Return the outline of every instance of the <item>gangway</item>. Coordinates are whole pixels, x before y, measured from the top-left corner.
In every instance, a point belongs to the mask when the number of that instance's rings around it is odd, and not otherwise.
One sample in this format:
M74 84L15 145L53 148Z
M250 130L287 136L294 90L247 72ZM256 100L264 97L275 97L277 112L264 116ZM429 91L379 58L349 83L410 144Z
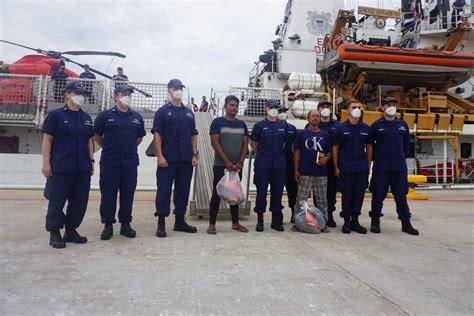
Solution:
M194 180L192 188L190 206L190 216L201 216L209 214L209 203L212 195L213 181L213 173L214 151L212 147L209 134L209 130L213 117L212 113L206 112L196 112L195 117L196 127L199 133L198 139L199 162L196 168L194 176ZM249 185L248 181L250 172L250 163L244 163L244 164L242 179L245 188L247 188L246 197L246 201L240 205L239 215L250 215L251 203L249 197ZM230 209L225 203L221 202L219 209L219 214L230 214Z

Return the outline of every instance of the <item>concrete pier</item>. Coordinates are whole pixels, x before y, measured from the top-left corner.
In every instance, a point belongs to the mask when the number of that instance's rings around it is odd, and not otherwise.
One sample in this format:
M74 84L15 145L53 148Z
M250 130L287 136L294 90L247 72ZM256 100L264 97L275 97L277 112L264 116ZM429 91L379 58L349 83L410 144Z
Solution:
M382 233L362 235L352 232L349 236L341 233L341 219L337 219L338 227L327 234L310 235L290 231L289 212L285 209L285 232L276 232L269 228L270 217L267 212L264 233L256 233L254 213L240 222L251 230L248 234L232 231L230 221L222 220L217 223L218 235L206 235L207 219L189 218L190 223L198 227L198 234L186 234L172 231L173 218L167 221L168 238L155 238L154 192L137 192L132 226L137 230L137 237L131 240L119 234L120 224L114 225L114 237L108 241L100 241L99 193L92 191L87 213L79 232L89 238L89 243L81 245L67 243L66 249L54 249L49 246L49 234L43 229L47 202L40 191L5 191L0 191L0 260L1 264L0 287L1 315L89 315L93 314L110 315L267 315L374 314L474 315L473 255L474 191L445 191L429 192L429 201L409 201L413 216L412 224L421 232L420 236L410 236L401 232L393 200L386 200L382 222ZM370 196L366 196L360 223L369 228Z

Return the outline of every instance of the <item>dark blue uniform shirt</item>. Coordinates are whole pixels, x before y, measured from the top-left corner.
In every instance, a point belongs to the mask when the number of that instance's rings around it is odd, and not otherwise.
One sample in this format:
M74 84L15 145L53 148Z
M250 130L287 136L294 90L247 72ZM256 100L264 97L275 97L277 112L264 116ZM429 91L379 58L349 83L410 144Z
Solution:
M66 107L54 110L49 113L43 125L42 132L53 136L53 140L52 144L50 162L53 173L71 173L90 172L92 165L89 153L89 149L88 145L89 141L93 136L93 128L91 116L81 110L74 112Z
M346 172L368 172L368 162L365 147L366 144L371 144L369 133L369 126L361 121L354 125L348 119L336 128L332 141L333 145L339 145L338 158L338 166L341 171Z
M96 79L96 76L91 72L85 72L81 73L79 77L81 78L90 79Z
M139 160L137 150L137 139L146 135L143 118L140 114L130 109L126 112L121 112L115 107L99 114L94 123L94 132L104 138L100 162L101 165L110 166L117 166L130 167L139 165Z
M55 80L61 80L66 79L70 76L65 72L56 71L52 73L51 78Z
M286 124L281 121L272 122L265 119L253 125L252 132L250 138L258 143L254 166L257 168L286 168L286 161L284 153L284 144L289 141Z
M374 160L373 170L382 171L407 171L406 159L409 153L411 140L408 126L406 122L397 118L393 121L388 121L383 117L373 123L370 128L370 134L374 147L373 162Z
M285 157L287 162L293 161L293 145L296 138L297 130L295 126L286 122L285 122L287 129L287 138L285 144L284 151ZM293 166L286 166L289 167L293 168Z
M331 139L334 135L337 128L340 124L339 121L332 119L331 119L327 122L323 122L321 121L318 125L319 128L327 132L331 137Z
M153 124L152 133L158 132L161 137L162 152L165 158L168 162L191 161L192 159L192 142L191 137L198 134L195 124L194 116L193 112L182 104L178 107L174 106L170 103L168 103L159 108L155 114Z

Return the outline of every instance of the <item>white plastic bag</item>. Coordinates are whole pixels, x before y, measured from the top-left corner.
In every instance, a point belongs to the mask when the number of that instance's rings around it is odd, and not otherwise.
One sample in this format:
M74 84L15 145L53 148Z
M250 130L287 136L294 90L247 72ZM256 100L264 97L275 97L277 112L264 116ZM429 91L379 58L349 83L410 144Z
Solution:
M325 226L325 220L322 212L313 205L308 205L307 201L300 201L300 207L294 217L296 227L302 232L308 233L315 234L319 233Z
M230 171L226 169L224 172L224 175L218 183L216 187L217 193L223 202L227 203L229 205L237 205L245 201L246 198L244 190L237 171Z

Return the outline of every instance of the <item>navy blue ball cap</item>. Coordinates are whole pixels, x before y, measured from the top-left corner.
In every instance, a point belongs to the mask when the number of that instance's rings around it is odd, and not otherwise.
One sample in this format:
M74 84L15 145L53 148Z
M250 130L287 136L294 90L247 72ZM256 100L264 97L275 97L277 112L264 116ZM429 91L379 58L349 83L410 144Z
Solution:
M267 99L265 106L269 108L270 109L279 109L280 107L280 102L279 100L275 100L269 99L268 101Z
M320 101L318 104L318 109L323 106L327 105L328 107L332 107L332 103L328 101Z
M71 81L67 83L64 88L64 92L72 92L84 94L90 94L90 92L85 89L81 82L77 81Z
M114 91L114 95L116 95L121 92L129 91L131 93L135 92L134 91L134 89L130 86L126 84L121 84L116 86Z
M183 88L185 87L179 79L174 79L170 80L167 86L169 87L167 88Z
M390 103L398 103L398 100L397 99L393 97L387 96L388 97L384 97L381 101L381 104L384 105Z

